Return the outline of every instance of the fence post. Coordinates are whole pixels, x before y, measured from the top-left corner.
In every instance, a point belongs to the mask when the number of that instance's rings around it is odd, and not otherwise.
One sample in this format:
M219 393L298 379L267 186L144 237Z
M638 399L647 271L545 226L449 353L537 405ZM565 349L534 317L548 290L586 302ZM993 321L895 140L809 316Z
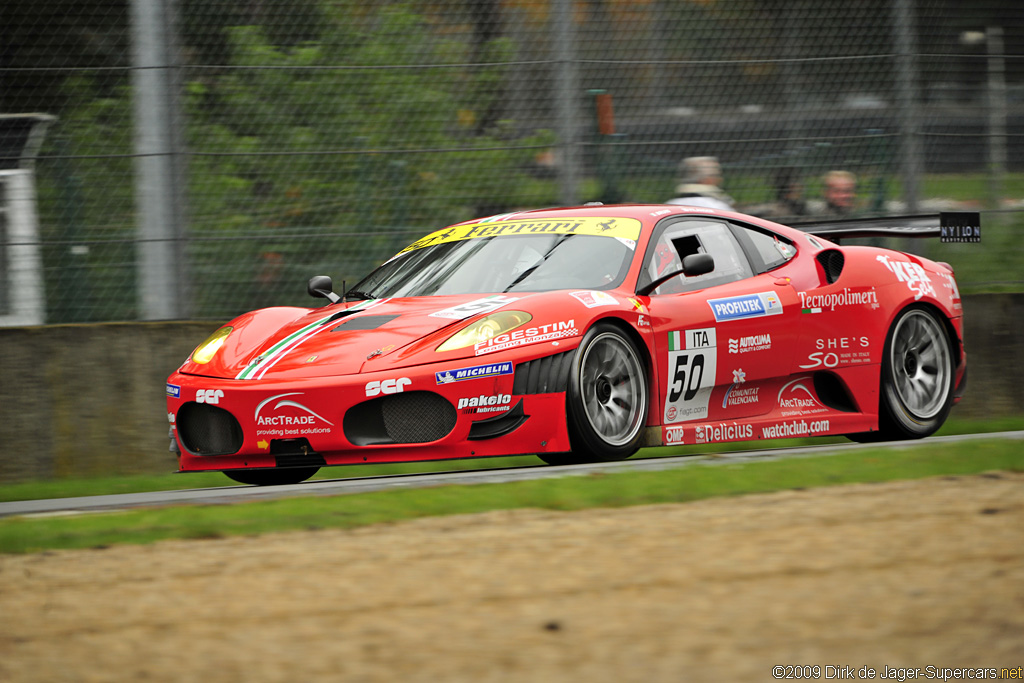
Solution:
M986 29L987 73L987 92L989 148L989 182L992 208L999 209L1001 205L1001 199L1007 166L1006 133L1007 105L1003 32L1002 26L990 26Z
M560 201L565 206L579 205L579 174L578 123L579 115L578 98L579 92L575 58L574 31L571 0L556 0L553 14L554 20L554 37L557 71L555 96L561 152L557 159L560 184Z
M187 317L184 270L184 182L182 130L176 67L176 23L173 19L176 0L132 0L133 67L132 72L132 93L134 117L134 149L136 157L136 174L135 185L138 256L137 260L138 318L144 320L163 320Z
M920 104L916 54L916 39L913 0L896 0L893 6L894 39L896 46L896 81L897 107L900 130L901 175L905 205L908 213L916 213L919 207L921 174L923 165L917 108Z

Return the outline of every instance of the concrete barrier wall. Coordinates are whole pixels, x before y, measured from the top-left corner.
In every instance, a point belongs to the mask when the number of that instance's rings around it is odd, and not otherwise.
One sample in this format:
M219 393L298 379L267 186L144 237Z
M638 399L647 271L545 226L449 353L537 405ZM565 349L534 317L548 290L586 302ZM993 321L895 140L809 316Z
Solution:
M175 472L178 463L168 449L168 426L164 387L167 376L185 360L197 344L220 326L216 323L193 323L169 322L50 326L0 329L0 482L109 474Z
M219 327L216 323L168 322L54 326L0 329L0 482L106 474L171 472L177 464L169 450L164 389L166 377L178 367L198 343ZM968 392L954 414L965 418L1024 414L1024 367L1024 294L965 296L965 335L969 357Z

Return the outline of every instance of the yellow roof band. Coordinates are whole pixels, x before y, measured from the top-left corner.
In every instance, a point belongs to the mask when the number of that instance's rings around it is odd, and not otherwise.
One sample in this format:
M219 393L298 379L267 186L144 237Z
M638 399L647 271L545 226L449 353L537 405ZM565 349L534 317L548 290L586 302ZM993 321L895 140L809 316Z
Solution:
M577 234L613 237L636 241L639 237L641 225L638 219L618 217L581 217L557 219L522 219L487 223L483 222L454 226L436 231L424 237L403 249L402 253L438 244L478 238L517 235L548 234Z

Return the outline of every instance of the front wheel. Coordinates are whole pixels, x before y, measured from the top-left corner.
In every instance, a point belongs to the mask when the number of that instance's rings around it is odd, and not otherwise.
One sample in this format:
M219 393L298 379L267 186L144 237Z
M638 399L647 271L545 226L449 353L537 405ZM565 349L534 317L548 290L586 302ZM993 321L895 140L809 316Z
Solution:
M939 429L948 415L953 403L955 369L950 339L941 320L929 309L918 305L903 311L896 319L887 336L881 371L879 418L879 431L875 433L852 435L853 440L866 441L912 439L928 436Z
M566 397L566 409L572 453L540 455L549 464L615 461L627 458L639 448L647 418L649 390L647 374L639 351L626 334L614 325L600 322L587 332L576 353L570 373Z
M293 468L252 470L225 470L224 474L229 478L239 483L260 486L283 485L300 483L312 477L321 468L317 467L299 467Z

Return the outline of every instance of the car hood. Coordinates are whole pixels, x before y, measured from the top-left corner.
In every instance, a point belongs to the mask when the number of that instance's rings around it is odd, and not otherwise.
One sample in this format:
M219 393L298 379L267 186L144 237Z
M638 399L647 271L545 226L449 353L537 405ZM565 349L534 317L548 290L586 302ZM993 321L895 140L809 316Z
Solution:
M239 317L228 324L233 328L221 348L209 363L199 364L190 359L179 369L183 373L212 377L257 380L322 377L353 374L436 361L467 354L463 352L435 353L436 347L475 317L499 309L521 309L525 300L544 295L472 295L383 299L351 304L330 305L315 309L281 307L258 310Z

